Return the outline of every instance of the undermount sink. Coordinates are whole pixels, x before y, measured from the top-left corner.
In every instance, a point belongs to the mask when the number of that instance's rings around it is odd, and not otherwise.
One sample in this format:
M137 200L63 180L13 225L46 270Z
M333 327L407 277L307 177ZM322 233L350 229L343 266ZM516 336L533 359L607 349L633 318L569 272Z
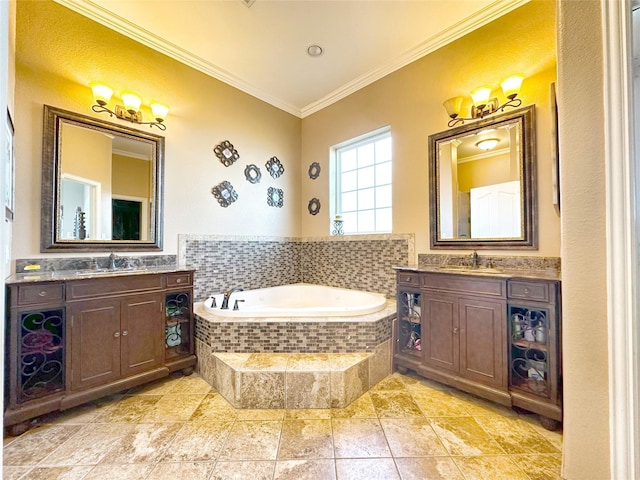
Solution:
M500 270L495 268L487 267L476 267L461 265L445 265L441 266L438 266L437 269L445 271L454 271L467 273L490 274L497 274L504 273Z
M118 275L123 275L141 272L147 271L147 267L136 267L134 268L105 269L80 270L75 272L75 276L95 276Z

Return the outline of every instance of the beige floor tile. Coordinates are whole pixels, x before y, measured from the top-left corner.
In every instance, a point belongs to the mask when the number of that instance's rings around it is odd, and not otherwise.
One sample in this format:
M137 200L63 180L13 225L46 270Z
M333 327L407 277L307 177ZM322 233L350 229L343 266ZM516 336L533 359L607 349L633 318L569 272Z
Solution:
M331 419L333 410L329 409L289 409L285 411L284 419L297 419L301 420L306 419Z
M287 420L283 423L277 459L306 459L333 458L333 448L331 420Z
M148 478L155 480L175 480L179 479L198 480L207 480L209 479L214 467L213 463L204 462L200 463L192 462L180 462L176 463L158 463L151 472Z
M377 414L369 393L365 393L345 408L336 408L331 410L331 416L334 418L377 418Z
M450 391L452 388L446 385L420 376L412 372L409 372L405 375L397 374L406 387L411 390L415 388L427 388L432 390L445 391Z
M390 457L391 455L383 430L378 419L367 419L352 418L348 419L332 419L335 455L336 458L367 458Z
M505 417L494 415L489 416L480 416L476 417L476 421L489 433L508 454L556 453L560 453L560 450L556 447L543 436L538 433L531 425L521 420L517 417Z
M285 409L237 409L237 420L283 420L285 413Z
M223 448L219 457L220 461L239 460L275 460L282 426L282 422L276 421L236 421L231 430L227 441Z
M169 422L179 422L189 420L194 413L205 398L206 394L187 394L183 395L165 395L158 401L138 420L142 423Z
M524 455L520 456L516 455L511 457L516 464L526 473L531 480L561 480L562 454L552 454L550 455Z
M507 456L486 456L457 457L453 457L454 461L458 466L462 472L466 480L485 480L489 479L512 480L528 480L528 476Z
M517 416L516 412L510 408L481 398L458 390L452 389L451 394L460 399L466 402L466 408L470 415L476 416L498 414L506 416Z
M37 467L30 471L24 480L82 480L85 476L92 468L91 466L65 466L61 467Z
M28 472L34 467L28 466L5 466L0 469L0 473L2 474L1 478L4 480L18 480L24 476ZM23 478L28 478L27 476Z
M408 388L415 402L424 415L428 417L453 416L468 416L469 413L466 407L466 403L448 392L444 391L435 390L425 387Z
M273 478L275 480L336 480L335 469L335 462L332 460L291 460L277 461Z
M405 419L381 419L380 421L388 443L394 457L413 457L436 456L447 455L447 452L431 426L430 422L425 418L409 418Z
M148 475L153 468L153 464L118 464L114 465L98 465L92 468L91 470L83 480L143 480L147 479Z
M235 419L238 415L238 410L233 407L224 397L218 394L207 394L199 405L189 420L195 422L226 421Z
M113 448L118 445L127 434L132 431L135 426L131 424L92 424L81 427L82 429L61 445L44 459L39 466L63 466L86 465L95 465L101 461L109 452Z
M404 383L398 374L393 374L388 376L374 386L371 390L372 392L387 391L403 391L407 388Z
M203 423L189 422L185 423L174 438L170 445L166 448L161 459L162 462L208 461L215 461L229 435L233 422L219 422Z
M105 464L138 463L154 463L162 458L164 451L178 433L182 426L180 423L146 423L135 425L103 458L100 463Z
M95 422L102 423L137 423L162 397L158 395L134 395L132 396L125 396L118 402L95 418Z
M465 480L461 472L450 457L426 457L422 458L395 458L397 468L401 476L402 480ZM502 480L500 476L490 480Z
M413 398L406 390L398 390L396 391L371 391L370 396L377 413L380 418L395 418L418 417L424 416L418 407Z
M180 373L174 373L168 377L136 387L129 389L126 393L130 395L164 395L170 392L174 387L177 381L184 376Z
M228 462L222 461L218 461L215 465L211 480L272 480L275 466L275 461L232 461Z
M29 431L17 438L3 449L3 463L7 466L13 466L36 465L67 440L80 431L83 427L79 425L44 425L40 427Z
M103 414L107 412L119 403L123 395L114 395L92 402L85 404L60 412L53 412L38 419L36 423L43 424L88 424L94 422Z
M205 394L210 393L213 389L200 375L192 375L180 377L175 383L172 383L172 388L166 393L170 395L189 394Z
M375 458L373 459L336 459L336 466L337 480L400 480L394 461L390 458Z
M467 456L493 454L503 454L505 453L496 441L487 433L482 428L472 417L439 417L430 419L433 428L447 450L452 455L462 455Z

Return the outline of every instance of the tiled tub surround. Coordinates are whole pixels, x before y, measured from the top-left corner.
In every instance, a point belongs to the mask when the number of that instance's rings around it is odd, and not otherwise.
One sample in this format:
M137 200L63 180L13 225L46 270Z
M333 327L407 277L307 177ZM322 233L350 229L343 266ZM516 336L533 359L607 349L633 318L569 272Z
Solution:
M392 266L410 263L414 260L414 235L393 235L337 236L314 238L179 235L179 264L196 269L194 295L196 300L204 300L212 294L223 292L232 287L239 286L245 289L256 289L302 282L381 293L390 298L395 297L395 274Z
M384 309L376 313L354 317L286 318L261 318L249 319L213 316L205 311L201 302L195 303L197 370L212 385L236 408L314 408L345 407L363 394L391 372L391 324L395 316L395 303L390 299Z

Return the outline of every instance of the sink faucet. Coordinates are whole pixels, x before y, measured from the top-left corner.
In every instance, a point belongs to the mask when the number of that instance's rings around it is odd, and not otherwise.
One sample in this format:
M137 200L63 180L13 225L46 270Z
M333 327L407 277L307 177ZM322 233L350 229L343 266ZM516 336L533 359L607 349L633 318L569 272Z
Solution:
M224 293L223 300L220 309L228 309L229 307L228 305L231 294L236 291L243 291L243 288L239 287L233 287Z
M472 268L476 269L479 265L478 266L478 261L479 255L478 257L477 251L474 250L472 254Z
M109 268L112 269L116 269L117 267L116 263L117 257L114 252L112 252L109 257Z

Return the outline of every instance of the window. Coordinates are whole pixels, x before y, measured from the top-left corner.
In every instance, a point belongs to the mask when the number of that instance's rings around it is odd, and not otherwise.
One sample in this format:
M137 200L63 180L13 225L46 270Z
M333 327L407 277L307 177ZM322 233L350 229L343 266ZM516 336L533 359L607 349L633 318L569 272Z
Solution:
M344 223L343 228L345 234L377 233L388 233L392 231L392 144L390 127L386 127L332 147L334 172L333 179L333 193L334 203L332 210L333 215L341 215Z

